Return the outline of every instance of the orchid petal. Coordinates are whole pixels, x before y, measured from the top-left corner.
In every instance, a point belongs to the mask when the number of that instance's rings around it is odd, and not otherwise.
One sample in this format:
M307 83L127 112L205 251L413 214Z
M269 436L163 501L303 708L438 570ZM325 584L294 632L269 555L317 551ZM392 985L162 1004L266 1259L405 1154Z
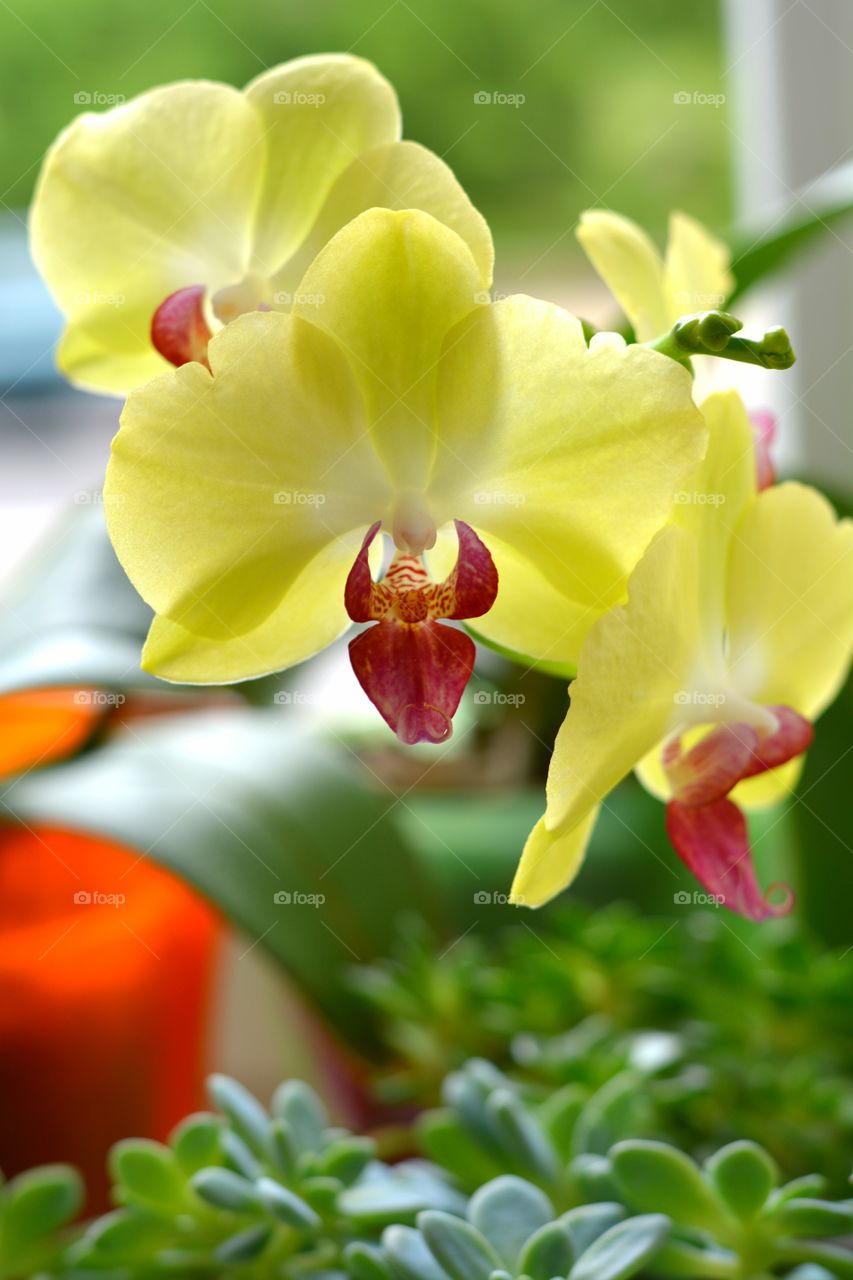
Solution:
M599 811L596 804L582 822L570 829L561 828L550 832L546 826L544 817L539 820L528 838L512 884L510 899L515 905L539 908L572 883L581 867Z
M389 619L367 629L350 642L349 649L352 666L363 689L393 731L408 745L423 741L436 743L446 740L452 732L452 719L473 669L476 646L463 632L434 621L411 625Z
M844 679L853 650L853 521L837 520L827 499L807 486L788 482L763 490L737 525L729 566L728 597L729 667L740 688L758 703L789 706L813 722L836 695Z
M623 310L634 330L638 341L646 342L668 331L670 327L670 313L664 281L664 264L654 244L644 231L628 219L606 211L594 210L582 214L576 235L587 256Z
M739 808L729 799L720 799L706 805L690 806L673 801L668 804L666 822L669 838L682 861L711 894L715 895L731 910L756 922L787 913L793 905L793 895L785 885L786 899L778 905L772 905L767 899L775 886L771 886L766 895L760 890L752 863L746 822Z
M107 475L109 526L115 548L135 586L157 612L189 631L224 644L258 629L284 602L287 592L317 555L344 533L367 526L388 504L387 484L366 439L360 396L338 347L317 330L289 316L256 312L239 318L214 337L208 350L212 375L198 364L189 364L154 381L129 397ZM342 587L331 576L327 585L318 584L315 618L318 635L328 636L328 625L318 623L324 602L336 624L342 613ZM319 647L308 633L301 633L302 657ZM280 641L282 653L296 661L284 627ZM209 665L197 679L210 679Z
M150 324L157 307L176 291L203 281L212 291L244 275L251 251L251 218L262 178L262 132L258 116L238 91L224 85L186 82L156 89L103 114L84 113L62 133L48 154L35 195L31 219L31 252L68 324L59 352L60 368L74 381L96 391L117 393L140 384L167 367L151 343Z
M734 288L736 282L729 269L731 257L729 247L708 232L698 221L681 212L675 211L670 215L665 260L664 286L669 315L669 325L674 324L682 315L722 308Z

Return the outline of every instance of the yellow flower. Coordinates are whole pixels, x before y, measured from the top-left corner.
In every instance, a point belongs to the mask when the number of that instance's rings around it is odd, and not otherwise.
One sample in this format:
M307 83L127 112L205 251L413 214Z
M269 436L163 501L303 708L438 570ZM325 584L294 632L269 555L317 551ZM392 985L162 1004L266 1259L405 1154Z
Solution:
M672 497L700 459L706 435L685 368L657 353L601 334L587 348L580 323L561 308L523 296L483 303L481 266L465 239L425 212L373 209L349 222L314 260L290 315L252 311L225 327L209 344L209 369L196 362L168 372L129 396L107 475L106 504L113 543L132 581L157 613L143 656L146 668L169 680L204 683L243 680L298 663L331 642L353 619L378 623L352 643L355 670L388 722L404 739L445 736L473 659L473 646L448 639L437 619L483 616L477 630L494 643L571 665L594 619L624 597L629 573L671 509ZM392 570L371 590L368 555L378 522L397 547ZM435 675L444 654L448 672Z
M204 357L209 333L235 316L258 307L289 311L308 265L333 234L363 210L373 207L425 209L464 238L476 262L479 288L489 288L493 255L489 230L441 159L413 142L400 142L400 113L393 89L370 63L348 55L304 57L263 73L241 92L218 82L184 82L156 89L104 113L80 115L47 153L30 217L33 256L67 322L58 357L61 370L73 381L94 391L123 394L173 364Z
M695 220L680 212L670 214L667 249L663 258L645 232L632 221L610 212L595 210L582 214L577 236L588 257L619 303L632 326L638 342L647 342L666 333L679 318L685 315L721 308L735 286L729 269L729 250Z
M826 499L809 487L789 482L757 492L751 425L736 392L711 395L702 406L710 432L709 452L692 482L678 495L674 521L657 535L630 579L627 603L604 615L591 630L581 653L569 711L557 738L548 780L546 812L530 836L512 887L515 900L538 907L570 883L577 873L599 808L613 787L634 767L647 788L667 800L667 829L677 852L708 890L733 909L758 920L789 905L771 906L755 880L741 804L748 808L774 804L794 786L813 721L835 696L848 666L853 645L853 522L836 520Z

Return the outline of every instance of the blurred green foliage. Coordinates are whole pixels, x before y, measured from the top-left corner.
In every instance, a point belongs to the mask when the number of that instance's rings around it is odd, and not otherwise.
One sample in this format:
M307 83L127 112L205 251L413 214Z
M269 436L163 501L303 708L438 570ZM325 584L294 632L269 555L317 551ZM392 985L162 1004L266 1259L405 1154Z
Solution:
M579 210L600 203L639 218L657 235L671 206L682 206L718 227L728 219L726 107L702 103L677 104L675 94L719 95L723 70L717 5L685 6L677 0L538 0L534 10L510 0L469 0L463 5L441 0L322 0L314 5L257 0L197 0L177 7L165 0L114 6L102 0L30 0L0 7L0 181L7 206L23 207L30 197L42 153L56 134L83 108L74 95L132 95L160 83L191 76L220 79L241 85L268 66L301 54L344 49L374 60L396 86L402 101L406 133L446 156L495 228L501 250L514 249L522 267L545 253L544 268L558 273L576 253L572 231ZM477 104L476 93L525 95L522 105Z

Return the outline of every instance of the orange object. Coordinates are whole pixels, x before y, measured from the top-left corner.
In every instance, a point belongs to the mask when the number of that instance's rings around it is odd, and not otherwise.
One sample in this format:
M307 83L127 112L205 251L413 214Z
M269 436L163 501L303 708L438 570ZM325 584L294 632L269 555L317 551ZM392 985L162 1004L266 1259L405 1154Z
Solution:
M91 735L110 705L109 696L95 690L69 687L23 691L0 696L0 777L53 762L74 753Z
M78 1166L87 1180L89 1213L103 1209L107 1202L106 1156L111 1143L128 1135L162 1139L183 1116L203 1105L203 1080L212 980L220 922L215 912L186 885L144 856L106 840L66 830L0 825L0 1167L8 1177L35 1164L65 1160Z

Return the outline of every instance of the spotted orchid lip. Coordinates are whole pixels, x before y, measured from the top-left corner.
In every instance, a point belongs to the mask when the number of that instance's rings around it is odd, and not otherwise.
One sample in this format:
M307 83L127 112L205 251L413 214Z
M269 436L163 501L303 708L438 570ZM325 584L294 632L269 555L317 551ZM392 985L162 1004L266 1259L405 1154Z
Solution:
M204 285L193 285L179 290L168 296L155 311L151 324L151 339L155 349L176 367L195 361L207 365L207 348L212 334L205 315L204 304L206 289Z
M353 621L378 623L359 634L349 645L350 658L358 681L391 729L406 744L443 742L452 734L452 720L473 670L476 646L464 632L442 624L438 619L461 619L481 616L491 608L498 591L498 576L489 551L467 523L455 521L460 550L453 571L441 584L432 582L421 556L398 551L381 582L372 581L368 552L381 526L381 521L370 527L345 585L346 610Z
M739 806L728 797L731 790L742 781L789 762L808 748L814 735L812 723L787 706L768 707L776 722L776 729L762 736L750 724L721 725L685 753L679 739L671 740L664 749L663 764L674 793L667 806L666 830L678 856L711 894L730 909L757 922L790 911L795 897L787 886L776 884L763 893L758 883L752 861L747 823ZM771 903L771 894L780 889L784 891L783 899Z

